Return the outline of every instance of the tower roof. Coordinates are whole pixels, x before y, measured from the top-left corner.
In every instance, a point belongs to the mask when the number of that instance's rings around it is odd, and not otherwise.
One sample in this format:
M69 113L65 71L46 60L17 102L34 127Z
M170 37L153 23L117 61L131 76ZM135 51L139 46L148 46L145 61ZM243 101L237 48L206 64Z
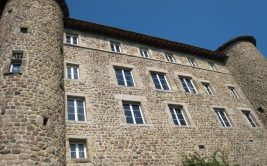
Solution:
M256 40L254 36L238 36L228 41L219 47L216 51L219 51L220 52L224 50L230 46L236 43L241 41L245 41L250 42L256 46Z
M56 1L60 6L64 14L64 17L69 17L69 12L68 7L65 1L66 0L56 0ZM0 3L0 16L1 16L5 6L8 0L1 0Z

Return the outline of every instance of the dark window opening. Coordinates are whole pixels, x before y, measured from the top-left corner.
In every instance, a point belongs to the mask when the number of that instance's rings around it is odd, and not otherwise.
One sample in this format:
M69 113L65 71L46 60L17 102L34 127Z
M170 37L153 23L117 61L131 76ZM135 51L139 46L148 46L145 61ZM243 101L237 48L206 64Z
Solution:
M48 121L48 117L43 117L43 126L47 126Z
M20 30L21 33L28 33L28 28L24 27L21 27Z
M198 145L199 147L199 149L205 149L205 145Z

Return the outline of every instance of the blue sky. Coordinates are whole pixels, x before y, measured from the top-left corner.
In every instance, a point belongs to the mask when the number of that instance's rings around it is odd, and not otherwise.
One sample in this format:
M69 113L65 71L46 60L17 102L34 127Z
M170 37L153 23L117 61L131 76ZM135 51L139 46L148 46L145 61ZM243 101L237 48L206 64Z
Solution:
M257 46L262 53L267 57L267 23L266 19L267 13L267 0L66 0L70 11L70 17L82 20L88 21L132 31L167 39L184 43L212 50L214 50L228 40L239 35L252 35L256 37L257 41Z

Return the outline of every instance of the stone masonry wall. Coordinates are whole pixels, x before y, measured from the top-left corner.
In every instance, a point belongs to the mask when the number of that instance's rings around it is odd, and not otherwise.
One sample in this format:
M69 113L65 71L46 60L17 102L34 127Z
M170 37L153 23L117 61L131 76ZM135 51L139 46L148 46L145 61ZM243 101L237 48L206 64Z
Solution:
M252 105L255 110L261 107L264 109L264 112L257 111L258 115L260 116L267 127L267 60L263 56L252 43L248 42L238 42L225 50L225 52L229 57L227 62L227 66L247 97L250 101Z
M112 53L106 38L89 35L79 35L80 46L85 43L84 47L68 45L64 46L65 63L79 64L80 80L65 80L65 96L85 97L87 122L75 122L66 120L66 151L67 165L79 166L92 165L98 166L107 165L121 166L144 165L153 165L171 166L180 164L183 154L197 152L206 155L212 155L216 150L225 151L231 164L250 165L267 165L267 146L266 131L249 102L232 76L221 63L215 62L219 67L218 71L211 71L206 65L208 60L196 58L200 67L190 67L184 59L183 54L176 53L176 58L182 60L178 64L166 62L160 55L155 58L153 53L151 59L139 57L137 48L130 49L137 51L131 52L129 47L123 46L128 42L121 41L123 53ZM140 101L146 124L142 125L132 125L126 124L122 104L123 100L130 101ZM178 104L183 105L190 123L189 127L180 127L174 126L167 104ZM70 160L69 143L70 139L80 139L86 141L88 153L87 160ZM136 87L125 87L117 85L114 66L119 66L132 68ZM156 90L149 71L164 72L171 87L170 91ZM194 81L199 94L185 94L177 75L190 76ZM231 128L223 128L217 119L213 107L220 107L225 109L233 125ZM240 110L250 110L259 125L252 129ZM201 83L203 81L209 82L214 90L215 95L207 95ZM232 98L226 86L234 86L241 98ZM205 149L200 150L198 145L205 145ZM92 42L88 36L94 36ZM99 46L103 48L96 49Z
M63 56L61 52L63 33L63 13L55 0L9 0L7 3L0 20L0 116L0 165L5 166L20 165L18 166L43 165L61 165L65 162L64 129L64 95L63 91L60 87L61 80L63 79ZM22 74L15 74L9 73L10 63L13 51L23 51ZM20 27L28 27L28 33L20 33ZM49 119L47 125L43 125L44 117Z

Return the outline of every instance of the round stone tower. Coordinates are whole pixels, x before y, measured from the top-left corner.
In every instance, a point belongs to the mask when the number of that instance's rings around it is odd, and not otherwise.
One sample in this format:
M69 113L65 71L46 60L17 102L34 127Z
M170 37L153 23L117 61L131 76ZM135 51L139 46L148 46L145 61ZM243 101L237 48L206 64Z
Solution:
M6 166L15 165L56 165L64 165L65 160L64 129L64 93L62 85L63 75L63 56L62 45L64 26L64 17L68 17L68 10L64 0L1 0L0 5L0 13L1 17L0 22L0 165Z
M267 62L263 55L259 51L256 47L256 41L254 37L250 36L240 36L229 41L216 50L223 52L229 56L229 57L226 63L228 68L246 96L250 101L255 110L257 110L258 114L266 126L267 126L267 71Z

